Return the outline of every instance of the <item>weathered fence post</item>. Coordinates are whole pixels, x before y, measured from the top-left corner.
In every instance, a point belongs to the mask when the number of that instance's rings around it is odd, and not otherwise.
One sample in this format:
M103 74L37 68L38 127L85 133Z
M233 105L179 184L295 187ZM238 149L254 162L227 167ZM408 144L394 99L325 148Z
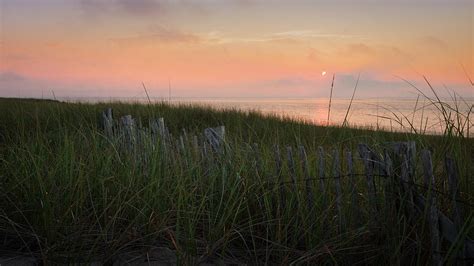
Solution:
M295 190L295 193L297 193L296 187L297 189L296 171L293 155L291 146L288 146L286 147L287 151L287 161L291 179Z
M323 214L322 217L321 227L323 231L323 237L327 237L327 235L328 231L324 229L327 228L328 205L328 203L325 185L325 178L326 180L325 171L325 155L323 147L319 146L318 149L318 157L319 161L318 165L319 171L320 186L320 190L322 197L322 201L321 203L324 209L322 211Z
M459 198L458 171L455 160L451 156L447 155L445 158L445 167L448 178L449 192L451 196L453 221L456 233L459 235L461 233L461 229L464 223L462 218L462 214L460 208L458 204ZM461 243L463 243L460 250L460 255L461 259L464 259L467 252L464 243L464 239L460 239Z
M432 259L432 265L442 265L442 260L440 254L440 247L439 224L438 211L436 208L436 199L434 193L435 179L433 173L433 169L430 150L424 149L422 152L422 158L424 174L424 181L425 185L428 189L427 205L428 215L428 220L430 228L431 245Z
M342 209L342 194L340 180L340 166L339 153L337 149L333 149L333 172L335 184L336 198L336 205L338 214L339 226L339 232L341 232L343 227L344 227L344 221Z
M186 169L188 169L190 163L188 161L188 153L187 151L185 137L184 138L182 134L179 138L179 148L181 151L181 157L184 162Z
M356 185L353 168L353 163L352 154L350 150L346 148L345 153L345 154L347 162L347 173L349 177L349 180L351 188L351 196L352 208L351 212L353 215L352 220L355 221L356 226L360 226L360 213Z
M206 172L208 172L210 167L211 159L209 156L210 152L208 151L209 149L208 145L209 145L207 141L205 140L203 140L202 143L202 153L201 157L203 158L204 164L204 165Z
M311 214L313 210L314 205L313 202L312 181L310 176L307 155L304 146L300 145L299 148L301 163L302 168L304 173L305 179L306 193L308 209Z
M196 160L197 161L201 160L200 159L199 144L198 137L195 135L193 135L193 148Z
M410 182L409 171L409 162L408 158L406 154L402 153L401 156L401 178L403 190L404 205L408 213L409 219L413 219L415 214L415 211L413 197L412 183Z
M225 139L225 128L224 126L220 126L218 127L210 128L206 128L204 131L204 135L214 151L219 152L223 152L223 148Z
M252 149L254 156L256 173L259 178L263 173L262 165L262 161L259 147L257 143L255 143L252 145Z
M385 181L385 207L387 211L392 211L392 207L394 203L395 200L394 195L395 194L393 186L394 186L393 177L393 163L390 157L389 153L387 149L384 149L384 159Z
M147 173L146 169L148 165L148 150L149 146L147 144L148 139L146 129L142 129L144 128L140 126L139 127L135 129L136 139L135 158L141 165L144 171L144 173Z
M152 134L160 136L162 140L165 140L168 136L167 128L166 127L164 122L164 118L159 118L157 119L151 119L149 124L152 132Z
M164 153L168 153L168 146L171 146L169 142L171 141L169 132L166 126L165 125L164 118L159 118L157 119L151 119L149 122L149 126L151 130L152 138L153 146L154 144L155 146L158 141L158 137L160 141L161 142L159 142Z
M411 181L413 181L415 176L416 164L416 144L414 141L410 141L406 143L407 150L408 168L408 172L410 180Z
M325 180L326 176L325 175L325 155L323 147L319 146L318 149L319 165L318 163L319 172L320 188L323 199L323 206L326 207L327 207L327 200L326 195Z
M371 211L370 212L370 217L372 217L376 220L377 214L377 207L375 190L374 183L374 177L373 175L374 165L371 154L372 153L366 144L359 144L358 147L360 156L362 159L364 163L365 172L367 180L368 190L369 202Z
M127 115L120 118L121 128L123 130L125 146L130 151L134 148L135 142L135 129L136 125L134 120L131 115Z
M186 145L185 147L185 142L183 136L181 136L183 135L179 136L179 147L184 154L185 149Z
M282 163L280 150L278 145L275 145L274 148L275 163L276 171L276 175L278 179L280 196L280 201L282 205L284 204L285 200L284 183L282 173Z
M108 138L112 138L113 136L113 128L114 124L113 117L113 113L112 108L107 108L102 114L102 122L105 133L105 134Z
M185 128L182 128L184 141L187 143L189 143L188 135Z

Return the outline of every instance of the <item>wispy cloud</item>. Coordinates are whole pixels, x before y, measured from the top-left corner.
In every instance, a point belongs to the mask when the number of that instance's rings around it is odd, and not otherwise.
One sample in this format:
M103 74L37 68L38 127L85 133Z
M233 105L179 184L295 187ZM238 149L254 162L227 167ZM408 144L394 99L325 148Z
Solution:
M445 50L448 49L449 45L444 41L436 37L432 36L423 36L425 37L421 37L420 40L419 40L422 45L431 47L437 49L441 50Z
M347 46L347 52L346 50L347 55L358 55L373 56L376 54L376 50L372 47L366 44L362 43L352 43Z
M110 10L110 6L106 1L102 0L79 0L79 6L83 13L88 16L97 16L107 12Z
M166 43L199 43L202 39L199 35L182 31L178 29L173 28L169 28L161 25L151 25L147 33L141 34L134 36L114 38L110 38L110 40L118 44L124 45L131 44L146 44L159 42Z
M21 75L18 74L14 72L0 72L0 82L14 82L23 81L27 79Z
M124 13L130 15L137 16L141 16L154 15L163 12L164 8L164 1L160 0L79 0L79 5L83 12L87 15L97 16L109 13Z
M227 36L221 32L217 31L213 31L207 34L208 40L212 42L220 44L235 43L243 43L276 42L297 42L301 40L308 39L319 39L323 38L327 39L348 38L356 38L361 39L365 36L359 35L340 34L326 33L320 33L313 30L294 30L292 31L288 31L278 32L263 34L259 36L243 37L231 37Z
M160 3L163 1L151 0L117 0L117 5L123 10L128 13L136 15L145 15L154 14L159 12L162 11L163 7L164 6Z
M298 38L361 38L364 36L360 35L341 34L329 33L323 33L312 30L293 30L291 31L286 31L269 34L270 37L277 37Z

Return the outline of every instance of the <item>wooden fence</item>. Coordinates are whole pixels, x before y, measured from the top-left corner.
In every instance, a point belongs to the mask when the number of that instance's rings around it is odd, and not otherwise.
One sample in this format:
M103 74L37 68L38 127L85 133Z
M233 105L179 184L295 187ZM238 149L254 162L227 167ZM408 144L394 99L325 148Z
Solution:
M270 175L280 183L279 197L285 199L285 186L289 185L297 189L297 183L304 182L304 185L308 208L313 209L315 193L313 182L319 180L319 193L321 193L323 206L333 199L340 228L346 223L343 211L343 192L341 184L341 178L348 178L351 209L357 225L362 225L358 193L361 189L357 185L356 179L361 177L365 179L368 203L369 225L377 228L382 207L394 208L403 213L409 222L422 219L428 223L430 236L432 265L443 265L443 255L447 252L442 248L445 241L449 247L457 249L457 260L461 262L474 262L474 241L467 237L466 226L472 219L465 221L461 211L463 202L459 199L458 178L458 171L453 157L445 156L444 174L434 174L430 149L424 149L417 155L415 142L392 142L375 149L365 144L358 144L358 158L350 149L335 149L327 153L322 146L317 148L317 177L311 176L305 146L299 146L295 152L291 146L286 146L284 151L277 145L273 147L275 172L270 174L268 169L263 170L258 144L247 145L254 155L254 164L259 175ZM104 135L115 142L121 150L132 154L146 167L148 161L146 149L161 149L166 156L187 157L178 159L186 168L189 154L193 154L203 164L210 163L209 158L218 158L233 151L225 139L225 126L206 128L201 135L188 136L185 130L178 136L173 136L165 125L163 118L149 120L149 127L144 127L129 115L124 116L115 122L111 108L102 112L102 124ZM443 213L437 203L441 197L450 201L449 214ZM442 176L447 176L448 190L444 192L435 189L435 184L440 183ZM422 184L415 183L415 173L419 165L424 178ZM360 160L364 171L358 174L353 171L356 160ZM329 181L333 182L335 198L330 200L328 190ZM286 181L282 171L284 167L288 170L290 181ZM326 169L327 158L332 159L332 169ZM384 195L384 202L380 203L380 194ZM344 164L345 174L340 174ZM321 223L328 223L327 216ZM375 178L384 180L376 183ZM468 204L468 208L473 208Z

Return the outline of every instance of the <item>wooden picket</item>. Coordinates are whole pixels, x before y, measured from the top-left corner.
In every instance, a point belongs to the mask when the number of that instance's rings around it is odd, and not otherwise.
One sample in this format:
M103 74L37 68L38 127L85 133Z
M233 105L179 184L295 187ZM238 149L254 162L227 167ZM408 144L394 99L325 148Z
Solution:
M354 222L356 226L359 226L361 221L361 216L359 206L358 194L357 193L356 182L354 174L353 162L352 153L349 149L345 149L345 153L347 164L347 174L349 178L351 193L351 200L352 204L351 209L352 214L351 212L351 217Z
M428 215L428 219L430 227L431 241L431 247L432 259L433 265L442 265L442 261L440 255L441 246L438 228L437 227L438 219L438 214L436 210L436 198L433 191L435 183L435 178L433 174L433 169L430 151L426 149L422 151L422 158L424 173L424 183L428 190L427 205Z

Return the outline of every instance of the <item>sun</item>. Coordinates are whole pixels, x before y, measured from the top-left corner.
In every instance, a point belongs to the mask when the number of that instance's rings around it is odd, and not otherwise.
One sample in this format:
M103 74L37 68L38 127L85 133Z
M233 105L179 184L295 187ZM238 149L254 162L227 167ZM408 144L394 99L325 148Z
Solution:
M326 71L322 71L321 74L323 76L324 76L328 73Z

